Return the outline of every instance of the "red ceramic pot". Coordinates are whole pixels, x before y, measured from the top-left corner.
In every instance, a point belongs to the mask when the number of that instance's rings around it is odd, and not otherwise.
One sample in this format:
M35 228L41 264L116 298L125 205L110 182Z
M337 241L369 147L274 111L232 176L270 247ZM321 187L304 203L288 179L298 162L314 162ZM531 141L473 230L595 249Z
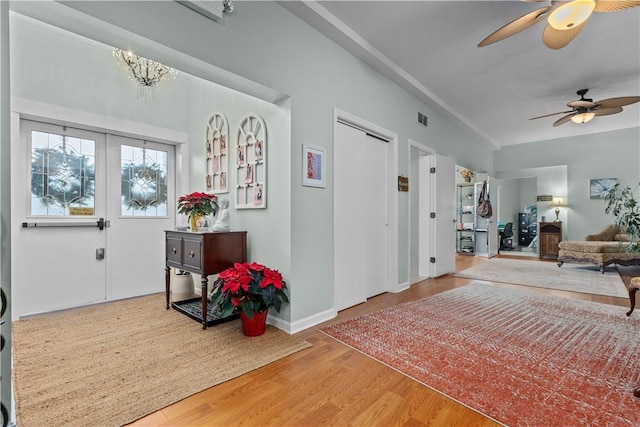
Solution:
M258 336L264 334L266 327L266 322L268 310L263 311L255 312L253 314L253 318L249 318L244 312L239 312L242 326L242 331L245 336L253 337Z

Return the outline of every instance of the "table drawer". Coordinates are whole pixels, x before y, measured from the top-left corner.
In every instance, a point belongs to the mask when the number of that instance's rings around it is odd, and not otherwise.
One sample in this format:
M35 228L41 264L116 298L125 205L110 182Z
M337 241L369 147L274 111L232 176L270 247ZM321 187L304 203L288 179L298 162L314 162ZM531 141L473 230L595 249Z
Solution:
M174 265L178 264L182 264L182 238L167 237L166 242L166 254L167 262Z
M183 239L183 251L182 264L187 267L195 269L200 270L202 262L201 256L201 252L202 242L193 240Z

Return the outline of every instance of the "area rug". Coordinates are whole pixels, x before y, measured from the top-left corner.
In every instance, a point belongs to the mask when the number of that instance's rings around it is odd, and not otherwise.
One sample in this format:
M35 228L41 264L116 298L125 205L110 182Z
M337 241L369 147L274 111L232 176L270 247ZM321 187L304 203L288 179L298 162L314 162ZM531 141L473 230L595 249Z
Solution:
M522 285L599 295L629 298L626 289L616 269L608 268L604 274L595 266L580 264L564 264L559 268L555 262L493 258L482 262L470 268L454 274L454 276L489 281Z
M265 335L253 338L243 337L239 319L203 330L201 324L174 310L165 310L164 294L104 304L13 322L14 383L18 426L120 426L131 422L205 389L243 374L310 346L307 342L268 325Z
M319 329L324 333L410 377L507 426L640 426L640 401L632 395L633 388L640 383L640 316L625 317L625 308L544 295L474 282L468 285L418 301L406 303Z

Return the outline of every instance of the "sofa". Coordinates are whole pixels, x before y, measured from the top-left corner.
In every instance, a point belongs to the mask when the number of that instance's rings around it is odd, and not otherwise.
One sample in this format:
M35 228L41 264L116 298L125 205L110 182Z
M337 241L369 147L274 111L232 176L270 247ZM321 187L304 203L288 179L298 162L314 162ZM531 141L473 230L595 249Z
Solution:
M590 263L597 265L604 274L605 268L609 264L630 265L640 265L640 253L628 252L629 240L628 236L620 232L620 228L616 225L609 225L599 233L586 236L584 241L562 241L559 243L558 266L560 267L565 262Z

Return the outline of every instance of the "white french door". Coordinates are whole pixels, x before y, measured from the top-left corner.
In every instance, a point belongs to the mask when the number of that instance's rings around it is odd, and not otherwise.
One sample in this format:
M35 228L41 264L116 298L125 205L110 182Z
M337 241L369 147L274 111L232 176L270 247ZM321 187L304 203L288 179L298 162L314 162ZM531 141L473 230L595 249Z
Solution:
M109 249L107 260L107 300L158 292L164 290L164 230L173 229L175 192L173 183L175 151L174 146L107 134L107 217L110 221L106 244ZM166 181L166 187L158 183ZM171 178L166 179L163 174Z
M164 254L158 254L163 242L163 231L173 227L174 198L174 147L150 143L57 125L20 120L20 145L12 150L12 174L13 262L13 318L130 296L159 292L163 289Z

